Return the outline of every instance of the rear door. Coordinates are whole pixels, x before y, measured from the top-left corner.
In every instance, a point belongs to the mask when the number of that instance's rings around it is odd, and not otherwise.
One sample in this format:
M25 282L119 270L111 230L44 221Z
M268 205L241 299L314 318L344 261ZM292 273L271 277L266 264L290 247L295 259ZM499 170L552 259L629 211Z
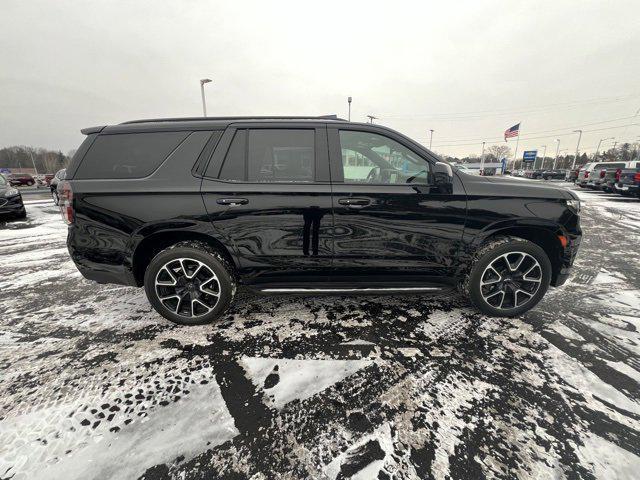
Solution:
M370 280L401 282L425 280L435 277L446 277L452 273L462 238L466 214L466 197L462 185L454 174L453 192L443 192L433 185L432 171L436 158L406 141L403 137L387 130L346 124L338 127L328 126L334 203L334 281L350 281L353 276Z
M327 281L331 267L332 247L331 229L332 225L331 197L326 126L320 123L247 123L231 125L225 132L206 169L201 190L208 216L218 234L233 246L243 278L250 283L264 282L290 284L311 281Z

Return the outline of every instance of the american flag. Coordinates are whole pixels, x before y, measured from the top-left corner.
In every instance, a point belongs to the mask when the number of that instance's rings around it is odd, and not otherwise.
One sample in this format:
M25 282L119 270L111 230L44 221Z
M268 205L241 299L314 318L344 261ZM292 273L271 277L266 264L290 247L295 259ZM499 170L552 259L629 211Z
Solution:
M518 123L505 131L504 134L505 141L507 141L507 138L518 136L519 134L520 123Z

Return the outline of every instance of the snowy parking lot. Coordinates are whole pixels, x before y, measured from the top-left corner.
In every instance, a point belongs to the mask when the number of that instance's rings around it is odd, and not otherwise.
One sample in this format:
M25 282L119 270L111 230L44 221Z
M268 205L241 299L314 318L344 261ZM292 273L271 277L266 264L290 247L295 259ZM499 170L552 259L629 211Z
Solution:
M66 227L50 201L30 201L27 220L0 225L0 479L79 478L255 478L379 479L512 478L637 478L640 462L640 200L595 192L577 191L583 200L583 241L573 275L567 285L550 291L538 306L520 318L490 319L477 313L461 299L413 296L361 297L257 297L244 292L222 321L213 325L185 328L169 323L152 310L141 289L91 283L80 277L66 251Z

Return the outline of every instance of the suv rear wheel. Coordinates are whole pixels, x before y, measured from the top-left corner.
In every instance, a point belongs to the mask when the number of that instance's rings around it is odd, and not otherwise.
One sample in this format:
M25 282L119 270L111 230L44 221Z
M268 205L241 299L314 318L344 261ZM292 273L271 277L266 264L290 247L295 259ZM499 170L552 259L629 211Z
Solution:
M185 241L176 244L160 252L152 259L145 273L144 284L146 294L151 304L157 312L172 322L183 325L198 325L212 322L227 310L235 294L236 284L233 268L229 264L220 254L204 243L192 241Z
M524 313L535 306L547 291L551 278L551 264L547 255L541 247L529 241L515 237L503 237L492 241L479 250L469 273L462 284L463 289L481 312L493 316L511 317Z

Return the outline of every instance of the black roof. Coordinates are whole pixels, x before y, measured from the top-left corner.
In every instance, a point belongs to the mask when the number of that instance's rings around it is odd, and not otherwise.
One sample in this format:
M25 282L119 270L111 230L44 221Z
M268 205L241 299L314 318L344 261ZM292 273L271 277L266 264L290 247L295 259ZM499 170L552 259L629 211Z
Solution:
M337 115L326 115L322 116L240 116L218 117L189 117L146 119L134 120L115 125L90 127L82 129L81 132L86 135L102 132L103 130L107 133L119 133L129 131L162 130L191 129L195 130L206 129L213 127L224 127L228 124L241 121L246 122L273 122L300 121L314 121L347 122L347 120L337 117Z
M338 117L334 114L330 115L316 116L237 116L215 117L184 117L134 120L121 123L122 124L148 123L167 122L183 122L206 121L212 121L263 120L329 120L346 122L347 120Z

